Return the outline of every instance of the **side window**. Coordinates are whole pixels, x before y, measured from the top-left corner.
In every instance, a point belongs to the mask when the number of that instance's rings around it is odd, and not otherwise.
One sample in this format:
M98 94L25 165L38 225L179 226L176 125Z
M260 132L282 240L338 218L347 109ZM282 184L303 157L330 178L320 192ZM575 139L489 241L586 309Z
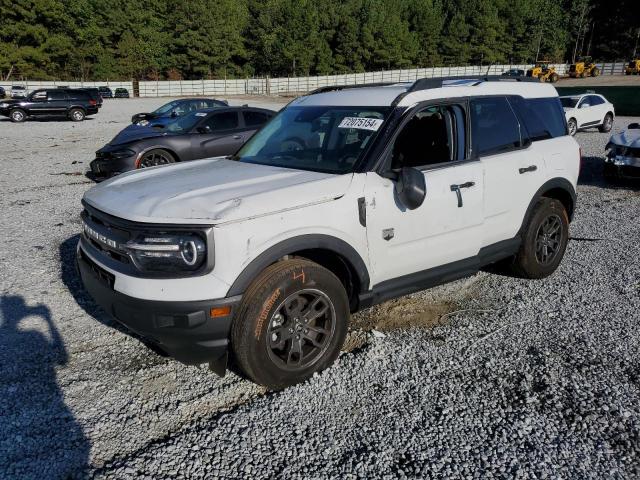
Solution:
M446 106L431 106L417 112L405 125L399 133L394 142L391 168L395 169L406 167L418 167L439 164L464 159L465 153L464 109L457 105L448 105Z
M490 155L508 151L521 146L520 126L517 118L505 97L491 97L471 100L470 104L471 108L471 132L473 143L472 152L476 156Z
M32 99L34 101L43 101L47 99L47 92L45 91L38 91L33 94Z
M256 126L260 126L267 122L271 117L267 114L263 112L248 110L250 111L244 111L243 114L246 126L249 127Z
M233 129L238 127L238 112L232 111L228 112L217 113L210 116L205 122L203 126L213 132Z
M590 97L589 95L590 101L592 106L601 105L605 103L601 96L595 95L591 95Z
M578 108L586 108L591 106L591 103L590 96L587 96L583 97L578 106Z
M51 90L47 92L47 94L48 100L53 101L62 100L66 100L66 95L64 91L58 90Z
M523 124L530 140L535 141L562 136L567 134L565 117L560 99L556 97L550 98L541 98L525 99L521 97L509 97L509 101L518 115L522 124Z

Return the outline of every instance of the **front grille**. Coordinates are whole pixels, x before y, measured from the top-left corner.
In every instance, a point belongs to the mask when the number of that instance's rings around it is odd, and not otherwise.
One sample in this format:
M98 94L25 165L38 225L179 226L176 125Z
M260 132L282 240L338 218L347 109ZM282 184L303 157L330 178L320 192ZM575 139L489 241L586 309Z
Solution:
M99 281L113 289L115 281L115 276L109 272L105 270L98 265L80 248L80 255L83 261L85 261L92 271L95 274Z
M120 247L132 238L133 234L127 230L119 226L114 225L106 219L85 210L81 215L84 223L93 231L98 233L101 237L97 238L91 235L83 227L83 238L97 250L104 255L122 264L130 264L131 262L129 255L124 249Z

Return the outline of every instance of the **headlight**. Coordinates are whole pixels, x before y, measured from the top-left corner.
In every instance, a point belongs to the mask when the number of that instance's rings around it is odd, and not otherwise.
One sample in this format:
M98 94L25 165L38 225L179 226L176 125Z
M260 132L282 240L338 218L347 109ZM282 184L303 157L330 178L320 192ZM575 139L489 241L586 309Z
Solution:
M149 121L145 119L142 119L137 122L138 125L143 126L147 126L149 123Z
M165 272L186 271L196 271L204 264L207 254L206 244L203 238L196 234L188 233L145 234L132 241L127 242L124 246L129 252L137 267L145 271Z
M118 159L125 158L136 155L136 154L137 153L132 150L128 149L122 149L124 150L120 150L109 153L112 157Z
M0 103L0 108L6 108L10 105L7 103Z

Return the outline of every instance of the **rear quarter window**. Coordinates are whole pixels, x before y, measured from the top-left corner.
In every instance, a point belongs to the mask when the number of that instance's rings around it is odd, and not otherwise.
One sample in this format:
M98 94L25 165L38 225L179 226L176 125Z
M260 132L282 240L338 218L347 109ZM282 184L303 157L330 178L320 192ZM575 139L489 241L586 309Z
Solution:
M518 114L531 141L537 141L567 135L566 119L559 97L526 99L519 97L511 97L509 100Z

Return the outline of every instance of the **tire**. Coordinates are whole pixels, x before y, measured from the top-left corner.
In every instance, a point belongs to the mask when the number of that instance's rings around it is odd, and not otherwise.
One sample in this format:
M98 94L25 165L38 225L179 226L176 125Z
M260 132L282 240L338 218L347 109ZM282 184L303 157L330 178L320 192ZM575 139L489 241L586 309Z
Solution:
M15 109L10 112L10 118L12 122L16 123L20 123L26 120L27 116L25 111L21 109Z
M599 76L600 72L600 70L596 67L594 67L591 72L591 76L594 77L595 77Z
M341 282L333 273L317 264L303 259L293 259L281 261L265 269L253 282L246 292L232 326L231 337L231 348L233 355L233 367L255 382L275 391L304 381L315 373L329 367L337 357L345 339L350 314L348 298ZM312 317L310 321L304 317Z
M549 276L556 270L564 255L569 236L568 215L564 206L559 200L542 197L533 209L522 234L522 244L511 266L513 273L523 278L534 279L540 279Z
M163 149L153 149L143 154L135 168L146 168L150 167L175 163L176 159L174 155L168 151Z
M552 73L554 74L550 75L549 80L551 83L556 83L558 81L559 77L557 73Z
M577 131L577 121L573 118L572 118L567 122L569 135L574 136L576 135Z
M71 120L75 122L79 122L84 120L86 116L85 112L82 109L76 108L70 110L68 115Z
M613 124L613 116L609 113L607 113L604 118L602 124L598 127L599 131L603 133L607 133L611 131Z

